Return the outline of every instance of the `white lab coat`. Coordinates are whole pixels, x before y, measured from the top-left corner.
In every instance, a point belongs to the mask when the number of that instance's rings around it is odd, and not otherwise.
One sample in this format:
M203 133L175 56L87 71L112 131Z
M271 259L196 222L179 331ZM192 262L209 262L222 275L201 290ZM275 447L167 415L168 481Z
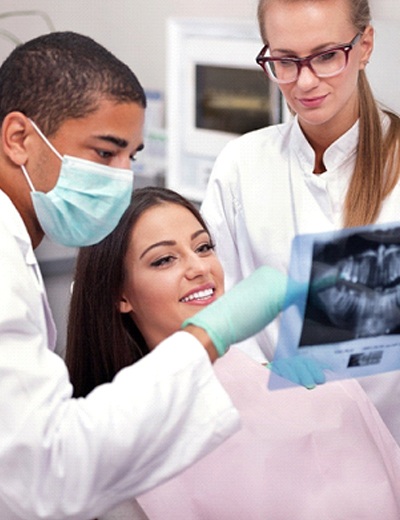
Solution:
M260 266L265 264L287 273L290 259L291 242L296 234L336 230L342 227L343 206L346 192L354 169L358 136L358 122L326 150L323 160L328 171L320 176L313 173L315 155L299 126L296 117L289 122L248 133L228 143L217 159L210 179L202 211L217 245L217 253L225 269L227 290ZM377 408L394 437L400 444L400 372L390 372L376 376L361 378L359 381ZM244 341L240 346L257 359L261 361L260 345L271 361L276 346L279 322L279 318L257 335L257 340ZM400 221L400 183L386 199L377 223Z
M99 516L97 520L150 520L136 499L132 499L134 500L127 501L119 505L103 515Z
M7 196L0 191L0 500L0 520L37 519L88 520L169 478L207 453L239 428L238 414L217 379L204 349L194 337L182 331L167 339L153 352L134 365L121 371L112 383L98 387L85 399L71 399L72 390L65 365L60 357L51 351L55 343L54 327L39 270L26 229L18 213Z

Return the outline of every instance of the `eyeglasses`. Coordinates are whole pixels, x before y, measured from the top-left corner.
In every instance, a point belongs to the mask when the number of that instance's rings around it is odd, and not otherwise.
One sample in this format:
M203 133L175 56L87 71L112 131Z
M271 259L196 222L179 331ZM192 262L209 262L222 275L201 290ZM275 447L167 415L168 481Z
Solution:
M280 84L285 84L297 81L301 71L302 67L307 66L318 78L326 78L335 76L341 73L346 67L348 63L348 56L353 47L357 44L361 37L361 33L358 33L350 43L333 47L324 51L315 53L303 58L291 57L271 57L268 45L265 45L257 56L256 61L263 69L270 79Z

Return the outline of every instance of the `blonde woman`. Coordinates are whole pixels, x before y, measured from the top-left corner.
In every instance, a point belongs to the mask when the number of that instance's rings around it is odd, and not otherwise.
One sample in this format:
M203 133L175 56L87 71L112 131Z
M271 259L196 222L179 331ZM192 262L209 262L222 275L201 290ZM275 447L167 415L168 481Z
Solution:
M227 289L261 265L273 267L285 274L288 269L291 241L297 234L324 232L351 226L398 221L400 216L399 152L400 140L400 120L397 115L382 107L375 101L368 83L366 72L374 43L374 36L368 0L259 0L258 15L263 44L257 60L270 80L277 83L293 116L288 122L249 133L228 144L217 159L202 209L203 214L215 239L218 253L225 270ZM395 438L400 442L400 377L397 371L359 380L378 409ZM259 346L269 359L273 358L277 341L278 319L257 336L257 340L242 347L259 353ZM337 309L346 320L346 309Z

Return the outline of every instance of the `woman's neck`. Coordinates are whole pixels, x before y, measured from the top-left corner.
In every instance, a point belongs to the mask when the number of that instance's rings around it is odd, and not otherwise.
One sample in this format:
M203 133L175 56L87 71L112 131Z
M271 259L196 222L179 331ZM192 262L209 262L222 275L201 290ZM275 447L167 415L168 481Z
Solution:
M325 152L331 145L351 128L355 122L355 120L340 129L328 128L330 127L324 129L319 126L312 126L304 128L300 121L300 125L305 136L315 153L315 157L313 173L318 174L324 173L326 169L324 162L324 156Z

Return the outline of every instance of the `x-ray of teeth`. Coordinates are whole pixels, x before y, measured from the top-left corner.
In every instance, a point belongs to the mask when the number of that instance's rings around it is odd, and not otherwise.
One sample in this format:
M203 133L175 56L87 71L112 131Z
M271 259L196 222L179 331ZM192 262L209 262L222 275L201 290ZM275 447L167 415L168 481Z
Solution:
M342 379L348 377L360 377L393 370L400 369L400 222L382 225L374 225L322 233L296 236L293 241L288 280L308 286L308 293L284 310L281 319L275 358L299 355L310 357L331 367L328 379ZM277 382L277 388L284 388L285 384ZM269 387L275 390L273 382Z
M337 279L336 284L313 295L309 302L324 311L331 322L336 326L344 329L353 330L355 337L360 337L387 334L397 329L400 324L400 287L396 284L400 284L400 247L396 244L387 245L381 244L375 249L371 249L339 260L335 268ZM323 268L319 265L318 276L324 276ZM327 273L332 271L332 267L325 263Z
M303 332L300 345L319 344L321 340L320 334L313 335L306 327L315 325L319 319L320 324L333 325L329 330L329 342L342 341L344 332L349 331L349 337L360 338L400 332L400 247L400 237L394 237L392 232L388 243L386 232L383 236L385 243L379 241L380 236L375 233L371 236L363 235L339 240L335 243L323 244L316 244L314 248L310 284L318 286L319 279L335 273L336 279L335 283L319 291L311 291L307 302Z
M375 250L369 250L354 256L352 256L339 262L338 267L340 274L340 278L349 282L362 284L373 289L383 289L399 281L400 277L400 251L398 245L391 245L387 246L382 244Z

